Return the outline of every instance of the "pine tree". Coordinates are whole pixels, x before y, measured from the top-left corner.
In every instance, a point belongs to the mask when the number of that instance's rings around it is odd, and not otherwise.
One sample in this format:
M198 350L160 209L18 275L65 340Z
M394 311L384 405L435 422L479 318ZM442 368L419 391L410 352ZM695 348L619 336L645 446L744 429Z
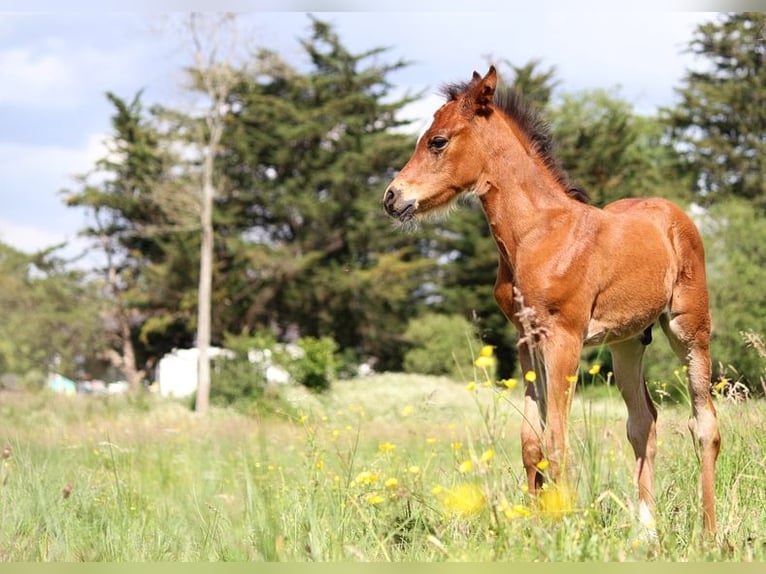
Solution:
M218 165L226 183L216 204L217 230L221 237L216 287L221 305L216 306L221 327L236 334L269 327L280 338L332 336L342 348L364 357L377 357L381 368L397 368L404 354L397 340L417 306L417 291L423 282L423 270L432 263L417 256L419 235L401 233L393 228L380 207L380 196L394 168L403 165L413 145L412 138L392 130L402 125L396 114L412 97L392 98L388 75L406 65L403 61L384 63L382 47L357 54L349 52L328 24L313 18L311 36L302 43L312 65L308 72L300 72L271 51L261 51L253 72L244 71L230 98L231 114L223 139Z
M704 62L697 71L688 71L683 85L678 91L681 101L676 108L667 111L667 117L678 146L686 158L685 168L694 174L693 187L699 203L708 205L731 196L743 198L762 210L766 208L766 13L725 13L715 21L702 24L698 27L688 49Z
M108 302L105 312L109 316L104 329L113 338L105 356L121 371L134 391L138 390L146 373L143 367L147 354L141 350L142 343L139 337L143 322L150 316L150 300L157 291L149 288L147 271L152 263L166 258L161 232L171 219L158 201L159 191L169 177L168 169L172 162L170 157L162 148L159 136L146 117L139 92L130 103L111 93L106 96L116 109L112 118L113 133L108 145L108 153L98 161L91 172L78 178L82 187L77 191L65 191L68 206L88 209L90 225L80 233L93 240L95 250L100 254L102 263L99 272ZM166 300L162 305L173 304Z

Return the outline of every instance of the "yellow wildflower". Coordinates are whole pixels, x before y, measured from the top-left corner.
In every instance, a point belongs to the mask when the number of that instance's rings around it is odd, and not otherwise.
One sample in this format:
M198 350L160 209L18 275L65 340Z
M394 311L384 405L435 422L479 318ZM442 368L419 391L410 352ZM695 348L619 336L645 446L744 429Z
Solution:
M589 374L594 376L598 374L600 374L599 373L601 369L601 365L598 363L594 363L591 367L588 372L589 372Z
M578 379L577 375L571 375L566 377L567 382L571 385L575 384L576 383Z
M451 448L454 450L459 450L463 447L462 442L456 441L451 443Z
M718 393L720 393L730 381L726 378L721 378L721 379L714 387L714 391Z
M411 416L414 412L414 407L411 405L407 405L402 409L401 413L403 417L407 417Z
M539 462L538 462L536 466L539 470L544 471L549 467L549 461L545 459L544 459Z
M396 445L393 444L389 442L385 442L380 444L378 448L382 452L390 452L396 449Z
M495 363L495 358L490 356L479 356L474 362L475 366L482 369L487 369L493 367Z
M507 378L509 379L504 379L501 381L504 386L509 389L513 389L517 386L518 382L517 379L513 378Z
M436 485L432 487L431 492L432 494L437 496L442 493L443 489L443 487L439 485Z
M470 472L473 468L473 462L470 460L465 460L459 465L458 470L461 474L465 474Z
M531 515L531 511L527 508L522 505L514 505L512 509L512 513L517 516L526 517Z
M318 470L322 470L324 466L324 462L322 459L318 459L320 460L317 460L315 465Z
M438 440L434 437L427 437L426 439L426 443L429 444L435 444L437 441Z
M420 467L416 465L411 465L413 466L409 466L408 471L411 474L418 474L421 472L421 468Z
M560 514L571 512L573 505L572 503L573 497L569 489L563 486L549 486L540 493L539 502L542 510L549 513Z
M465 517L471 516L479 513L483 510L487 503L486 498L480 488L474 484L461 484L452 489L447 490L443 500L444 507L450 513Z
M481 348L479 355L481 357L492 357L494 354L494 349L495 347L491 345L486 345Z
M377 481L378 475L369 471L361 471L357 476L355 480L356 483L369 485Z
M399 484L399 482L397 478L392 477L388 479L384 482L384 486L387 488L392 489L396 488Z
M480 458L481 461L485 463L489 463L494 457L494 450L490 448L483 452Z
M470 381L466 386L466 390L469 390L467 391L472 392L476 390L476 385L475 381Z
M530 370L525 373L524 378L527 382L535 382L537 378L536 373L535 371Z
M378 505L384 502L385 498L377 493L373 492L373 493L368 494L366 498L367 502L372 505Z

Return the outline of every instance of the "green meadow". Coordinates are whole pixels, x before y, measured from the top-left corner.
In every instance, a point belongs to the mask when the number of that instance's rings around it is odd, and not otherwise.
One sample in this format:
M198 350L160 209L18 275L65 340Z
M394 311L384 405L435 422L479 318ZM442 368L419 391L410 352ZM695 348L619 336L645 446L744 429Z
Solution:
M636 522L633 454L625 436L625 409L615 389L608 385L579 389L572 404L567 496L552 490L536 500L527 494L519 450L522 385L459 384L447 379L412 375L383 374L335 383L329 392L316 395L296 386L282 389L283 413L260 417L214 407L205 418L194 414L187 403L148 395L141 398L5 393L0 398L0 561L682 561L715 560L754 561L766 559L766 405L761 401L734 402L717 398L723 443L717 475L719 534L715 541L704 537L697 489L698 463L687 427L688 409L684 402L660 405L657 470L657 539L651 539Z

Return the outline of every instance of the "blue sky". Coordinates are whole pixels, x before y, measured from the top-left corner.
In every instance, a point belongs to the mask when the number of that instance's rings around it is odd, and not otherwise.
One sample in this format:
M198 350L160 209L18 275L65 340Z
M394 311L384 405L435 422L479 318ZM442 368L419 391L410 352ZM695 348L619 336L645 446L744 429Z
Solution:
M185 104L182 67L189 61L185 41L170 18L159 14L127 12L97 13L84 11L69 13L0 13L0 240L28 252L67 240L71 256L86 247L76 234L86 224L83 211L65 207L59 190L76 186L73 176L88 171L104 152L103 141L109 135L111 109L103 94L109 90L127 99L144 89L144 103ZM696 23L715 17L711 14L663 11L641 13L589 11L452 12L322 12L315 15L334 24L344 44L356 53L384 45L390 60L404 58L414 63L390 78L401 91L425 89L428 96L409 110L410 116L428 118L441 101L434 93L443 82L467 79L475 68L484 71L488 55L522 64L534 58L556 68L562 92L599 88L613 89L643 114L673 103L685 70L695 62L684 52ZM310 21L304 12L252 12L241 15L242 46L267 46L299 66L303 58L297 39L306 36ZM426 118L414 127L420 130Z

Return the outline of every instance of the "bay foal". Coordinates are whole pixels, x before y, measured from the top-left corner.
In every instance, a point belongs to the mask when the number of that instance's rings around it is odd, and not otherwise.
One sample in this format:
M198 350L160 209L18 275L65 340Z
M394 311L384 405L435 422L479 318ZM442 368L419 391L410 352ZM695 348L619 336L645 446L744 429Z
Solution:
M577 372L582 346L607 344L612 354L615 381L628 409L627 435L635 454L640 520L653 529L653 492L657 414L643 379L642 359L654 322L659 322L674 351L687 367L692 407L691 430L701 453L701 484L704 527L711 533L716 531L714 476L720 441L716 413L710 394L711 362L709 352L710 321L703 244L695 225L680 208L662 199L623 199L600 209L588 204L586 195L570 184L553 156L549 129L516 92L496 92L497 74L492 66L484 77L475 72L470 82L445 87L446 102L434 115L432 124L418 142L413 155L384 192L383 205L388 214L404 222L445 208L461 193L472 191L479 197L500 254L494 293L500 308L520 332L520 359L522 371L535 370L536 382L527 384L522 427L522 458L532 494L543 485L537 465L544 457L550 461L549 475L555 483L565 465L570 383ZM522 322L522 299L526 318Z

